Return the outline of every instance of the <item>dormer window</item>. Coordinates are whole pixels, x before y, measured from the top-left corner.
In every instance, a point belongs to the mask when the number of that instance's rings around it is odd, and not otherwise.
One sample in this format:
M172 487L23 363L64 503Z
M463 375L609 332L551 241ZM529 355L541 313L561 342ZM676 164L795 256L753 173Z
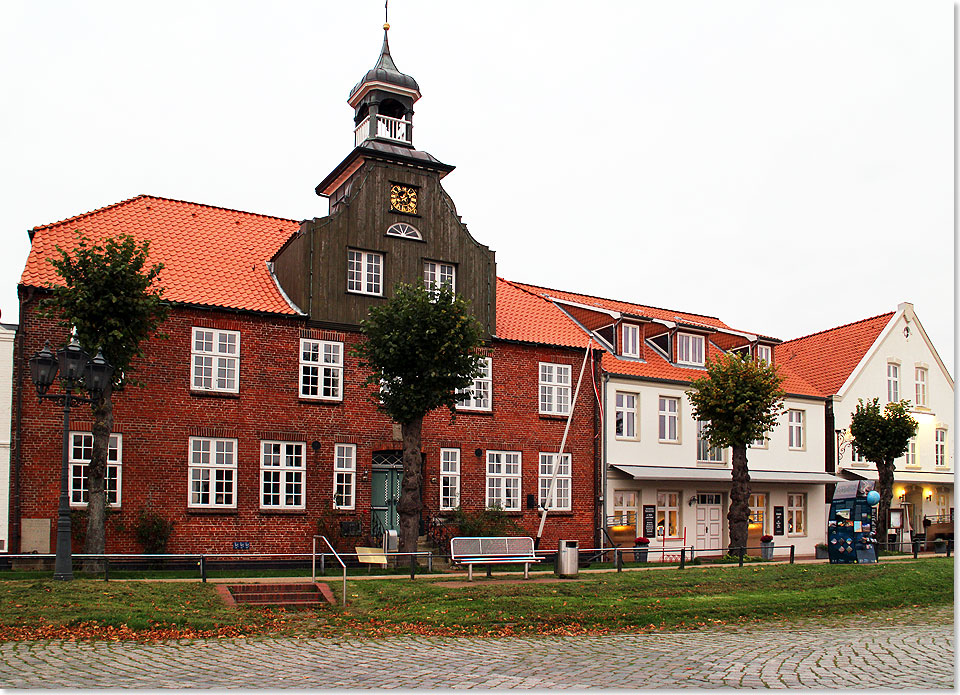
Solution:
M681 333L677 335L677 345L676 362L679 364L684 364L700 366L704 366L704 337L699 335L685 334Z
M415 227L409 224L401 222L392 225L386 230L386 235L418 240L422 240L422 235Z
M631 324L623 324L621 327L621 355L631 357L639 357L639 326Z
M770 346L757 344L755 352L756 361L765 361L769 364L772 364L772 350Z

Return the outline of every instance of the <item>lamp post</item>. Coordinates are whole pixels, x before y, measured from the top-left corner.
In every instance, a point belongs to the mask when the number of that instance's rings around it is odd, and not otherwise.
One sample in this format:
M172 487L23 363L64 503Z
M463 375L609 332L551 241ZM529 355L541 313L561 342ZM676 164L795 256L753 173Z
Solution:
M47 340L42 349L30 359L30 373L39 399L48 399L63 404L63 416L61 484L58 513L56 554L54 580L73 580L71 552L71 527L69 493L69 434L71 405L75 403L89 403L99 398L110 385L114 369L104 358L101 351L91 360L88 354L82 349L74 336L66 347L61 349L54 355ZM59 371L63 394L47 394ZM77 388L82 388L90 394L88 398L72 393Z

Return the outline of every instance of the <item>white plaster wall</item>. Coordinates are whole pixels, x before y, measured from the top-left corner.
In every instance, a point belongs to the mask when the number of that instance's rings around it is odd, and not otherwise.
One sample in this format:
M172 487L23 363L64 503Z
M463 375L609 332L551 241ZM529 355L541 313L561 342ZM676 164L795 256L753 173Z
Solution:
M13 353L15 326L0 324L0 543L0 551L9 552L9 530L8 526L9 516L10 460L11 438L13 364Z
M726 511L729 504L730 481L641 481L630 478L611 468L609 464L659 466L731 470L730 450L725 450L725 464L697 464L696 423L683 385L612 378L606 383L605 406L605 456L608 477L605 492L605 515L614 516L614 491L619 490L637 491L637 511L641 513L643 505L656 505L657 491L679 491L681 500L680 520L685 536L665 541L668 547L690 546L696 544L696 507L687 503L696 493L717 492L722 494L723 516L723 544L728 542ZM805 412L805 446L800 451L788 449L787 414L783 414L766 447L747 450L749 469L806 472L825 472L825 403L821 400L791 397L785 400L784 409L799 409ZM787 493L805 493L807 497L807 529L803 535L775 537L775 558L789 555L789 545L794 544L798 555L814 555L816 543L825 543L824 486L807 484L756 483L752 485L753 492L768 494L766 533L772 533L773 506L786 506ZM618 391L636 394L638 398L638 436L633 439L618 439L615 435L616 395ZM661 396L680 398L679 443L663 443L658 440L659 400Z

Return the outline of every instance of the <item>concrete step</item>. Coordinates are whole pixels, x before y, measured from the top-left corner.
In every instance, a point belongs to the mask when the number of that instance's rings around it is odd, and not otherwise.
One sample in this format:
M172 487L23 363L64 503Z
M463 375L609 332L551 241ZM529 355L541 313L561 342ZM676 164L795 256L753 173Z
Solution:
M324 596L317 585L309 583L273 583L267 584L245 583L246 584L229 585L227 588L235 603L246 605L275 605L290 609L306 609L324 606L328 603L328 599Z

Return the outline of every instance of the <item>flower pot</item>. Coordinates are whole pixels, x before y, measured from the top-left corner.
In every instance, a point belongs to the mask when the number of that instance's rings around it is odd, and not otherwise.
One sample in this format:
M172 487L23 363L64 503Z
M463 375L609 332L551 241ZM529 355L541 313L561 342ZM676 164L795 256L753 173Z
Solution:
M634 546L634 560L637 562L648 562L648 545L638 545L640 544Z
M774 542L761 542L761 555L762 559L772 559L774 550Z
M947 541L943 539L934 539L933 546L934 552L941 554L946 553L947 545Z
M823 547L823 548L819 546L815 548L815 555L816 559L829 559L829 552L827 548Z

